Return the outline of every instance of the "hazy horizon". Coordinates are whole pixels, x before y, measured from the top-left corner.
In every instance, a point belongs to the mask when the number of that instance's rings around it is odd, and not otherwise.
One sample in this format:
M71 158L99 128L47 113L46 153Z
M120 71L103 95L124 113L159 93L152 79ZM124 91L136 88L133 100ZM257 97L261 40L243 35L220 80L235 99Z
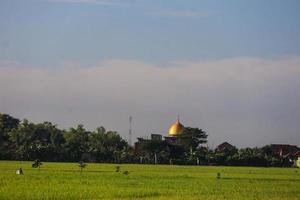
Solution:
M90 131L101 125L110 130L118 131L122 137L127 138L129 126L128 117L133 116L133 138L149 136L153 133L167 134L169 126L175 122L179 113L182 124L186 126L201 128L208 133L208 146L215 146L225 141L239 147L251 147L277 143L300 145L300 77L300 12L300 2L296 0L278 1L206 1L189 0L185 1L114 0L7 0L1 0L0 5L0 112L9 114L20 119L26 118L35 122L50 121L65 129L82 123Z

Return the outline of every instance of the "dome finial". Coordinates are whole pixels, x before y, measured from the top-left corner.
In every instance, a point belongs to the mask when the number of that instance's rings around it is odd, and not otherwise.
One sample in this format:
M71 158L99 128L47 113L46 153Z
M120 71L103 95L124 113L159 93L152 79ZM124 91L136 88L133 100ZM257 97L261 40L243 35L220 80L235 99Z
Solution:
M180 123L180 115L178 113L177 118L177 122Z

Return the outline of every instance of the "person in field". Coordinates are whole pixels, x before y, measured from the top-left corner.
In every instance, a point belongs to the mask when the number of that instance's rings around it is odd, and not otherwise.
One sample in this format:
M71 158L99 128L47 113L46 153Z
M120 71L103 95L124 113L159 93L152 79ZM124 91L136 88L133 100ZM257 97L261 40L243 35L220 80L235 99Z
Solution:
M22 168L20 168L16 170L16 174L21 175L23 175L23 172Z

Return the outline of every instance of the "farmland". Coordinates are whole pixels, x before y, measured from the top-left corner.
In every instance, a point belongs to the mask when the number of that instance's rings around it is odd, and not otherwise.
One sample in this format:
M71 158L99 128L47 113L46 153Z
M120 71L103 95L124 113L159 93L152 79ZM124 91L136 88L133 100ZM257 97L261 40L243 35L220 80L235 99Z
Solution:
M282 199L300 199L300 170L295 168L270 168L236 167L198 166L145 165L123 164L122 165L112 164L96 164L88 163L81 173L77 163L43 163L40 169L31 167L32 162L10 161L0 161L0 199L212 199ZM22 167L24 171L24 175L16 175L15 170ZM116 166L120 166L120 172L116 172ZM218 173L220 173L220 178L216 178ZM128 174L123 173L128 170Z

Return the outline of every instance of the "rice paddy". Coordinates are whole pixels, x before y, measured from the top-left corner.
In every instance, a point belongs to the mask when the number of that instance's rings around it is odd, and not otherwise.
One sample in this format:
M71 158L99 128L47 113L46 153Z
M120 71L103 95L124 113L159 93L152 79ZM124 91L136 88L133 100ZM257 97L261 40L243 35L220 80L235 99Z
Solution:
M40 169L31 167L32 162L8 161L0 161L0 199L142 199L159 199L163 200L172 199L194 199L208 199L213 200L220 199L245 200L264 199L284 200L282 199L296 200L300 199L300 170L296 168L266 168L244 167L192 166L157 165L113 164L94 164L90 163L81 171L77 163L43 163ZM21 166L25 175L18 175L14 172Z

